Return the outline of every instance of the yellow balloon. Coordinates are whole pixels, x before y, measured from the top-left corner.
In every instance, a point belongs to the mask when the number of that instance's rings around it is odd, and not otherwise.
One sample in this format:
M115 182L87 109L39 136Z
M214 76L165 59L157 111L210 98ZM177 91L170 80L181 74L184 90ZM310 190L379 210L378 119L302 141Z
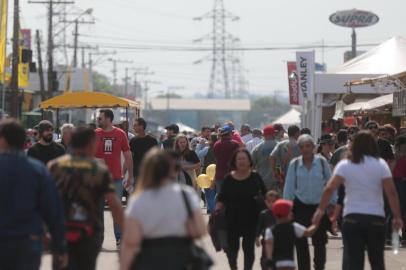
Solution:
M200 188L204 189L205 188L210 188L211 186L211 182L209 178L206 174L200 174L197 179L197 184Z
M209 177L211 181L213 181L215 176L216 166L215 164L210 164L206 169L206 173L208 177Z

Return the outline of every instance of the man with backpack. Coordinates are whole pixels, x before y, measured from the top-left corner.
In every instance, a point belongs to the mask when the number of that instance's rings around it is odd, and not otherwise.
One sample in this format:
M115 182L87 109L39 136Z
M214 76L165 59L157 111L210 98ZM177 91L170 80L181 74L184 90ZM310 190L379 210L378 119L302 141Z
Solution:
M106 201L111 211L114 220L121 228L123 217L123 212L121 204L116 195L114 185L107 167L94 157L96 150L96 134L93 129L86 127L78 127L72 132L71 145L73 150L72 154L66 155L52 161L48 165L50 172L53 177L56 184L63 203L65 219L65 237L68 242L69 258L69 264L68 269L89 270L95 269L97 256L101 248L103 221L101 217L103 214L103 202Z
M314 155L315 144L314 140L310 135L304 134L299 137L297 142L299 146L301 155L291 161L288 168L284 190L283 194L283 198L294 202L293 212L294 214L294 221L305 226L310 226L312 222L312 217L318 206L325 185L330 178L331 174L330 166L325 158L319 155ZM327 215L325 215L321 224L317 231L312 237L312 243L314 247L314 270L325 270L326 256L327 231L331 225ZM298 265L300 270L310 270L311 268L309 248L306 237L295 240ZM332 214L336 203L336 195L333 195L327 213Z

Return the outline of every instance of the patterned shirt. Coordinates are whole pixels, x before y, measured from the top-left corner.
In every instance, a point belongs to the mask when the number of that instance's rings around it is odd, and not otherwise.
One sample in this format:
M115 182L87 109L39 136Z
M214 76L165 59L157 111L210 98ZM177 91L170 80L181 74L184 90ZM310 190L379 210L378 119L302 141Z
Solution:
M101 217L103 208L104 195L114 191L114 186L112 182L110 174L107 167L99 161L94 158L90 158L71 155L65 155L55 160L50 162L49 167L50 172L55 182L64 206L64 213L67 221L74 221L91 223L96 229L100 229L102 225Z

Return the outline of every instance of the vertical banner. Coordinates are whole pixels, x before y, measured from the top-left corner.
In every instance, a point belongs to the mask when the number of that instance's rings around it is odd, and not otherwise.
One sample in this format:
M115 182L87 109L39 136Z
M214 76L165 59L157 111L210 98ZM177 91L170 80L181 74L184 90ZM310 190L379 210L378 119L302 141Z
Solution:
M20 39L20 45L24 47L26 49L31 49L31 29L22 29L20 30L21 34Z
M296 52L296 65L299 83L299 93L300 91L299 97L301 97L305 100L312 101L314 100L314 93L313 89L314 81L315 59L314 50L309 52ZM303 104L302 102L299 104Z
M288 75L289 93L289 100L291 105L299 105L299 84L297 71L296 62L290 61L291 62L287 62Z
M5 76L6 56L7 36L7 18L8 20L7 13L8 8L7 5L8 1L6 0L0 0L0 82L4 84Z

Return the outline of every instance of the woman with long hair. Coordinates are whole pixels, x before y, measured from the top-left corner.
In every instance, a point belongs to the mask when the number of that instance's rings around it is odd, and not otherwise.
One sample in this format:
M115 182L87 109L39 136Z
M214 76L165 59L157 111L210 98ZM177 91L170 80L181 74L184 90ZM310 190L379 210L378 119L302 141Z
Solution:
M240 243L240 238L242 238L242 247L244 254L244 270L248 270L252 269L255 257L255 247L256 229L260 211L263 210L260 204L266 193L266 188L259 174L252 170L253 163L249 152L245 149L239 149L234 154L231 160L231 165L232 171L225 178L217 198L216 210L225 209L225 214L227 226L228 240L228 246L226 251L230 269L234 270L237 269L237 260Z
M178 175L179 166L170 153L161 151L157 148L152 148L147 154L143 160L135 194L132 195L126 211L125 228L122 240L121 257L121 270L161 270L184 269L190 254L190 247L193 239L199 238L206 234L206 227L200 210L199 199L194 190L189 187L179 184L173 179ZM186 200L191 209L192 215L188 219Z
M391 208L393 215L392 227L395 231L400 230L403 226L401 217L398 197L390 169L385 161L379 155L377 142L369 131L362 131L355 136L351 150L351 154L350 158L339 162L335 169L332 177L325 188L318 208L314 214L313 221L314 225L319 225L322 217L325 213L330 198L334 191L343 183L346 193L344 203L342 231L344 245L348 258L348 270L360 270L364 269L364 259L365 249L367 250L370 264L372 270L384 270L385 222L384 201L383 194L385 194Z
M194 186L196 187L196 181L197 175L200 171L200 160L195 151L191 150L189 144L188 138L184 135L178 135L175 140L174 146L174 150L180 155L180 165L182 170L186 172L191 179Z

